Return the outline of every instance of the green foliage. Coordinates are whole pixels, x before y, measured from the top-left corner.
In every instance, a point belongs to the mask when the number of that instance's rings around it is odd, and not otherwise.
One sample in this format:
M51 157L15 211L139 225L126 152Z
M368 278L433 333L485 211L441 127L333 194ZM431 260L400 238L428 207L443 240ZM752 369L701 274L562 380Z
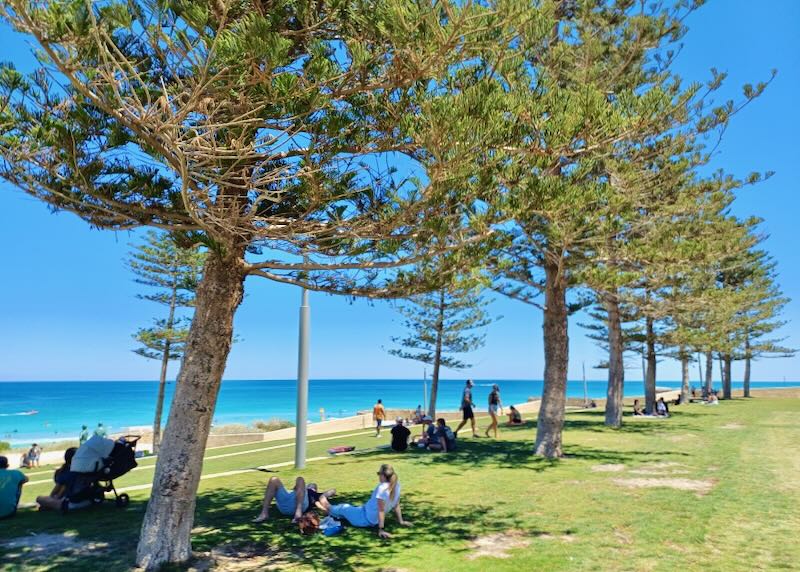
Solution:
M205 255L196 246L184 247L179 245L174 237L168 234L149 231L146 235L143 243L135 246L127 264L136 277L135 281L139 284L154 289L154 292L137 296L138 298L150 301L166 307L166 317L153 320L153 326L139 329L133 337L141 346L133 351L145 358L175 360L182 357L191 317L175 314L182 308L191 308L194 304L195 291L200 281Z
M296 426L293 422L286 420L274 418L266 421L257 421L253 422L253 427L260 431L265 432L275 431L286 428L290 428Z
M426 364L433 365L438 361L441 366L452 369L465 369L471 365L461 360L456 355L472 352L485 344L485 333L470 333L488 326L495 318L490 317L486 309L489 303L480 293L477 286L463 283L443 287L438 290L409 298L405 303L397 306L397 310L404 318L404 327L409 331L406 337L392 337L392 342L402 347L389 349L389 353L397 357L419 361Z
M4 441L0 441L0 451L4 451L12 449L10 443Z

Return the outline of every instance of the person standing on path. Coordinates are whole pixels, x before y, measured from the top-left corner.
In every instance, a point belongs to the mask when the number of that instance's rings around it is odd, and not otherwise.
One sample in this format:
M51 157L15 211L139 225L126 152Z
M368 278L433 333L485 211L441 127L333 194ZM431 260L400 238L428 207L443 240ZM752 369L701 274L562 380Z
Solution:
M502 414L503 410L500 395L499 385L494 384L488 398L488 409L491 419L491 423L485 433L487 437L491 436L488 434L493 430L495 439L498 437L498 411Z
M378 399L376 404L373 409L373 420L376 425L376 433L375 437L380 437L380 433L382 424L386 417L386 413L381 399Z
M454 433L457 436L459 432L468 421L470 420L473 437L479 437L476 428L476 423L473 409L474 407L474 403L472 397L472 389L474 386L473 380L467 379L464 390L463 390L460 410L462 411L463 417L462 421L459 425Z
M98 423L97 427L94 431L94 435L96 435L105 439L107 435L107 431L103 424L104 423Z
M82 429L79 435L79 446L84 444L89 438L89 434L88 429L86 425L82 425Z

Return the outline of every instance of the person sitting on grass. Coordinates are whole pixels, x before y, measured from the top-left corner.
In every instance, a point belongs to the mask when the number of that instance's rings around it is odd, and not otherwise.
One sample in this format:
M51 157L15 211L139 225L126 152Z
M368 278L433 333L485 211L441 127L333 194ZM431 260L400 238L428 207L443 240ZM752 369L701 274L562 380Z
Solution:
M21 471L14 469L9 469L9 464L8 459L4 456L0 456L0 519L9 518L15 515L21 494L23 485L30 480Z
M395 424L392 428L390 432L392 436L391 447L395 452L402 452L407 450L408 446L408 440L411 432L403 423L403 418L398 417Z
M516 409L514 405L509 405L508 419L509 417L508 425L519 425L523 423L522 417L520 412Z
M417 424L421 423L424 416L424 415L421 404L418 404L418 406L415 411L413 419L413 423Z
M279 512L285 516L292 516L292 522L297 523L305 512L321 498L327 498L335 495L335 489L331 489L322 493L318 492L316 483L306 484L304 477L298 476L295 481L295 485L292 491L287 491L281 480L277 477L270 477L265 492L261 511L257 517L252 520L257 524L269 520L269 511L272 500L274 499Z
M636 416L642 416L645 414L644 413L641 408L640 403L638 399L635 399L633 405L633 415Z
M435 430L434 437L428 444L428 449L433 451L450 452L455 450L456 446L456 437L452 430L446 425L446 422L442 417L437 420L437 425Z
M412 442L420 448L426 448L431 441L435 438L435 427L432 423L432 418L427 415L423 416L421 421L422 425L422 431L420 437L415 437Z
M660 397L656 404L656 415L658 416L669 417L669 410L667 405L663 398L664 397Z
M352 526L365 528L376 527L379 538L391 538L390 534L384 530L386 513L394 510L398 523L402 526L411 526L411 522L403 519L400 503L401 488L398 476L391 465L383 464L377 472L379 482L366 504L361 506L355 506L348 504L341 504L331 505L324 496L315 504L324 514L328 514L336 518L342 518L348 521Z
M704 403L707 405L719 405L719 400L716 394L717 393L712 393L710 394L709 394L706 402Z
M73 510L87 507L91 505L91 500L83 500L79 502L70 502L69 497L85 489L89 482L90 478L82 474L71 471L71 462L78 448L72 447L66 450L64 456L64 464L55 471L54 477L55 485L50 495L37 497L36 501L39 506L39 510L61 510L66 508Z

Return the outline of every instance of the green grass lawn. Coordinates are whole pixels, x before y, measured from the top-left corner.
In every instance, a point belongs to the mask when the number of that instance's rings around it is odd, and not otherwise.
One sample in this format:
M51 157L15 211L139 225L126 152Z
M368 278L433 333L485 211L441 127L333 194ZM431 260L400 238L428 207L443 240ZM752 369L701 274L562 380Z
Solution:
M240 557L237 570L266 569L267 561L280 570L510 571L547 570L800 570L800 421L800 399L760 399L725 401L718 407L678 406L669 420L629 419L622 430L605 429L600 411L570 413L564 435L567 458L554 463L531 457L534 424L502 431L501 439L462 439L456 453L445 455L414 451L399 455L374 447L389 442L366 433L308 444L308 457L324 456L329 446L355 444L362 453L309 463L303 474L323 487L337 487L342 501L363 502L375 484L377 466L387 461L395 466L403 485L403 511L414 527L400 530L390 516L388 529L396 535L389 541L378 540L373 531L349 528L339 537L301 537L284 517L257 526L249 521L257 514L267 474L255 471L201 481L193 545L198 554L215 550L220 570ZM0 570L128 570L132 562L148 491L131 491L131 507L122 511L109 502L88 512L59 515L22 509L15 518L0 522L0 542L42 533L75 535L77 541L93 543L94 549L38 555L33 540L28 547L0 547ZM290 461L294 450L286 447L223 457L219 455L286 444L278 442L208 450L204 475ZM118 487L146 484L152 476L152 469L142 468L118 480ZM49 482L26 487L23 503L50 490ZM297 473L288 467L273 473L290 483Z

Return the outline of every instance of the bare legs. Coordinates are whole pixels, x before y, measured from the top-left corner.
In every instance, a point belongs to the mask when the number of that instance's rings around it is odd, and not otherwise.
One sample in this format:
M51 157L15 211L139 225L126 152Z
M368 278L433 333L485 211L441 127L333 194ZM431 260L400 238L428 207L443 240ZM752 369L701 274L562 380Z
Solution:
M474 415L469 418L471 425L473 437L479 437L476 427L476 423ZM463 419L455 431L456 435L466 424L468 419Z
M61 510L64 499L59 497L47 496L40 496L36 498L36 502L39 506L39 510L52 510L57 511Z
M322 514L328 515L330 511L331 506L325 494L316 502L316 507L324 513Z
M271 477L268 482L265 492L261 513L252 521L258 523L263 522L269 519L269 508L272 501L280 488L285 488L279 477ZM297 477L294 488L295 496L295 506L293 522L297 521L302 515L302 507L306 492L306 484L303 477Z
M498 420L497 416L495 412L490 410L491 423L487 429L485 433L488 438L490 431L494 431L494 437L497 438L498 436Z

